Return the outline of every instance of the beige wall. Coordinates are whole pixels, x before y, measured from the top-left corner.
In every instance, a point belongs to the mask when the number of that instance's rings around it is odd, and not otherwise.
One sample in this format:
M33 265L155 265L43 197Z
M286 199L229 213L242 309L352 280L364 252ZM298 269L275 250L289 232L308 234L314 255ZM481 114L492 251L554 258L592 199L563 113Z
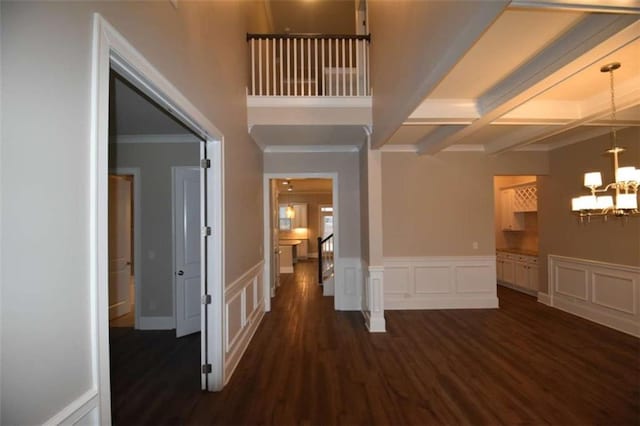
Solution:
M302 203L307 204L307 224L308 252L309 254L318 253L317 238L319 235L319 211L320 205L332 205L332 194L294 194L290 195L282 192L279 196L279 203L283 204L294 203ZM294 230L292 234L290 231L280 231L280 238L296 238Z
M603 223L601 219L594 219L590 224L581 225L571 210L571 198L580 195L588 195L587 189L583 187L583 174L588 171L601 171L603 175L603 182L611 182L613 178L613 163L610 155L602 155L611 146L608 134L600 137L554 150L550 154L551 175L540 179L539 220L540 258L544 259L551 254L626 265L640 266L640 218L636 217L628 220L609 219L608 223ZM619 145L628 148L620 157L620 165L640 166L640 128L630 128L618 133ZM547 291L547 263L542 261L540 271L541 292Z
M264 153L264 173L338 173L338 208L339 256L359 258L361 253L360 244L360 214L359 153Z
M524 214L525 224L525 231L502 231L501 215L502 209L500 191L503 188L515 185L532 182L536 181L536 176L525 175L523 176L496 176L494 179L494 220L496 248L512 248L531 251L538 251L538 227L537 212L528 212Z
M478 153L451 153L446 152L433 156L418 156L412 153L382 153L383 244L385 257L406 256L442 256L495 255L493 176L499 174L546 174L548 170L547 154L539 152L522 152L491 156ZM478 242L478 250L473 249L473 242Z
M143 279L143 289L140 302L142 316L172 316L174 307L173 293L172 246L172 166L199 166L200 148L199 143L144 143L142 144L110 144L110 168L123 167L139 167L141 175L141 194L134 195L140 197L141 207L141 275Z
M248 58L245 35L255 4L248 2L180 2L177 10L167 1L147 2L1 2L2 84L2 235L2 378L2 424L41 424L92 388L92 332L90 302L90 224L91 158L90 154L92 22L94 12L99 12L205 115L224 135L225 173L225 226L228 231L224 249L225 281L230 283L262 259L262 208L262 154L247 134L245 87L247 80Z

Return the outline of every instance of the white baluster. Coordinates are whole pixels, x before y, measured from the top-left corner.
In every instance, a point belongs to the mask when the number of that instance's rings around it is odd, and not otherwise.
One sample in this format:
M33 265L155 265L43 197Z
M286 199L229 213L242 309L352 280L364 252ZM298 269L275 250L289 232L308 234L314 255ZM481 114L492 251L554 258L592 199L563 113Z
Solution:
M262 88L262 41L263 40L259 39L258 44L258 59L259 79L259 95L261 96L263 95Z
M252 85L251 96L255 95L255 72L256 74L255 65L255 39L251 38L251 65L252 81Z

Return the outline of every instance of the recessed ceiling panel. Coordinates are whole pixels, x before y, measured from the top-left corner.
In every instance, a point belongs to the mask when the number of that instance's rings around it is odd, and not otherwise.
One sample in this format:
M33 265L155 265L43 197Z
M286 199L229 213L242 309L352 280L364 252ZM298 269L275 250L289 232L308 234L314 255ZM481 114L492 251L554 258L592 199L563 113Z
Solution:
M608 92L610 87L610 80L608 74L600 72L601 66L612 62L620 62L622 67L614 71L614 81L616 86L631 78L636 78L640 77L640 40L635 41L602 59L540 95L537 99L554 100L561 100L580 101L603 92Z
M429 98L477 98L547 46L585 15L577 12L559 11L525 10L506 10L478 41L429 96Z

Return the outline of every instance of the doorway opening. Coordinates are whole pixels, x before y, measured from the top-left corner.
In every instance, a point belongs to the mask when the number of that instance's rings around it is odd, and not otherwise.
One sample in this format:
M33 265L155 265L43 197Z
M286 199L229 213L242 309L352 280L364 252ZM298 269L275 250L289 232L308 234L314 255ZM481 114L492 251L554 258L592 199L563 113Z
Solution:
M199 171L199 211L197 224L192 215L187 222L198 230L200 262L199 297L197 303L200 313L201 337L196 339L200 363L194 363L193 370L200 382L200 388L211 391L220 390L224 383L224 352L222 331L224 298L223 285L224 277L222 253L223 239L222 135L208 119L140 54L130 43L99 15L95 13L92 65L92 114L90 175L91 179L91 283L92 295L91 300L93 340L93 380L96 391L95 403L99 405L100 424L111 424L111 379L109 329L109 157L117 153L120 143L110 144L115 139L134 139L141 143L130 143L137 148L148 142L143 131L118 135L113 124L110 97L114 91L113 72L118 74L124 83L142 94L145 102L150 101L179 126L183 135L187 133L199 153L196 167ZM134 241L133 270L135 288L142 282L142 288L136 288L134 313L140 318L137 327L175 328L173 300L177 300L171 289L149 301L145 296L147 278L139 266L141 259L156 259L156 250L143 250L138 252ZM148 316L145 312L168 312L167 303L172 315ZM142 196L142 215L149 206ZM142 169L142 182L149 180ZM134 222L134 239L139 228ZM145 368L148 358L138 366ZM186 142L182 140L178 143L166 145L176 146ZM145 119L135 122L149 124ZM193 313L195 302L189 306ZM156 375L146 374L147 379ZM136 196L134 187L134 209Z
M266 255L265 268L269 270L265 275L265 293L275 297L279 286L288 275L293 273L303 264L313 264L317 283L321 287L322 295L335 297L335 286L334 263L337 256L337 241L339 237L337 219L337 176L312 174L270 174L265 176L265 250Z
M520 175L516 176L494 176L494 218L496 253L496 266L497 284L531 295L536 296L539 288L538 268L538 227L537 204L539 184L537 176L529 175Z

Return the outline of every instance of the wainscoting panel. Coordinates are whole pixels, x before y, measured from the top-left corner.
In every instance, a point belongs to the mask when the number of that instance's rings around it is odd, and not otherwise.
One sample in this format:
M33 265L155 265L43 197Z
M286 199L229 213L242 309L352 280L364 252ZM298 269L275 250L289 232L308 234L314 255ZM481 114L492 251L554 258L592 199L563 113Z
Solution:
M640 267L621 265L553 255L549 255L549 272L550 305L587 319L636 336L640 336Z
M498 308L498 302L496 291L496 271L495 256L471 256L449 257L432 256L434 257L389 257L384 259L384 309L445 309L468 308Z
M335 302L335 306L337 310L353 311L360 311L362 303L363 272L360 258L340 258L335 260L335 288L334 292Z
M225 321L224 326L225 348L225 383L229 380L255 332L264 314L264 301L262 296L263 276L263 262L260 262L248 271L225 289Z

